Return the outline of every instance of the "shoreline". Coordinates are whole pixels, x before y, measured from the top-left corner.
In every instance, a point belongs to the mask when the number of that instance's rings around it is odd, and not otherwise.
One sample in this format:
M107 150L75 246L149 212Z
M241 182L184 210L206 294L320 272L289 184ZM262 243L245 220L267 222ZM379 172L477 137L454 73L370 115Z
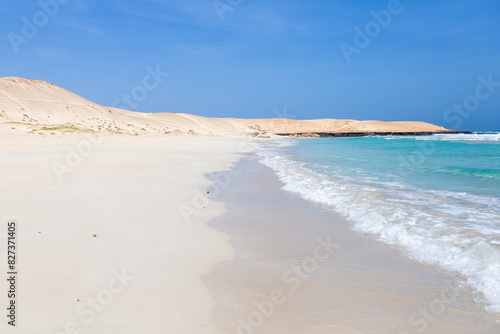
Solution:
M272 170L259 163L253 154L239 162L242 173L234 176L230 183L217 199L226 205L226 213L209 222L209 226L231 236L230 241L235 251L235 259L217 264L204 279L217 301L213 314L221 333L316 333L350 333L357 331L380 333L464 333L476 330L486 333L494 333L500 329L496 318L475 302L484 298L464 285L462 277L456 273L448 272L437 266L422 264L405 256L399 247L382 244L373 236L353 231L346 220L325 207L311 203L293 194L281 190L282 184Z
M448 131L439 131L427 132L423 131L417 132L358 132L321 132L287 133L276 133L277 136L284 136L295 138L310 138L308 137L317 138L332 138L336 137L340 138L349 137L355 137L378 136L426 136L438 134L471 134L474 132L466 131L458 131L450 130Z
M218 333L210 313L215 303L200 277L210 271L214 264L232 258L233 252L226 235L205 225L208 221L225 212L224 205L201 195L202 190L213 182L203 177L207 172L226 169L239 159L239 154L249 150L248 141L234 138L194 138L188 141L168 141L163 138L134 138L106 136L84 154L82 142L92 140L84 135L67 135L63 137L53 136L44 141L37 138L27 140L11 138L0 147L3 190L0 205L5 227L0 232L0 240L6 239L7 218L18 224L19 274L16 327L7 326L7 320L0 324L1 331L25 333L137 333L141 332ZM53 167L54 161L70 169L58 179ZM0 291L7 291L7 280L1 280ZM3 306L7 300L5 295L0 300Z

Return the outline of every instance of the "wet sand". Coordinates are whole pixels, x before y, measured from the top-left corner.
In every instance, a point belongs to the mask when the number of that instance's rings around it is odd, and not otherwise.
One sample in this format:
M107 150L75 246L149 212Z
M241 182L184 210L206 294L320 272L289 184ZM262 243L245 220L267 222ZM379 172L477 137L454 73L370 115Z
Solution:
M500 333L499 317L483 311L483 297L469 289L458 274L447 272L434 265L425 265L406 257L401 249L378 242L374 236L352 231L349 222L325 207L308 202L293 194L281 190L282 184L270 169L258 163L257 158L251 155L239 163L238 173L230 178L216 198L225 204L227 213L212 220L208 225L231 236L231 243L235 251L235 259L217 264L204 279L216 300L216 307L213 312L217 328L223 333L399 333Z

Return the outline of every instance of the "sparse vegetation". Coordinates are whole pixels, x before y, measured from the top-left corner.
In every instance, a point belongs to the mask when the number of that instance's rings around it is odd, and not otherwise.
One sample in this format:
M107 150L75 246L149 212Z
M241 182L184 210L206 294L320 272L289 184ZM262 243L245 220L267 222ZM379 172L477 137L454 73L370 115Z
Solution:
M68 125L60 125L62 126L43 127L39 130L48 131L52 131L71 132L92 133L95 133L95 131L91 129L83 129Z

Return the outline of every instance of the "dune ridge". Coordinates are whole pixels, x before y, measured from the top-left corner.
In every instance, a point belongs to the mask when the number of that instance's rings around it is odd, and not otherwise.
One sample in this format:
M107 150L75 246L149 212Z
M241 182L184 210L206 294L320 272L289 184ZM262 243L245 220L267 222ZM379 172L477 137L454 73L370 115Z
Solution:
M48 82L11 77L0 78L0 125L9 130L30 133L48 134L73 132L106 133L133 135L147 134L152 135L197 135L236 136L272 136L276 135L297 136L334 136L372 134L418 134L456 132L430 123L409 121L393 122L328 119L303 120L289 119L258 119L212 118L182 113L143 113L99 105L63 88Z

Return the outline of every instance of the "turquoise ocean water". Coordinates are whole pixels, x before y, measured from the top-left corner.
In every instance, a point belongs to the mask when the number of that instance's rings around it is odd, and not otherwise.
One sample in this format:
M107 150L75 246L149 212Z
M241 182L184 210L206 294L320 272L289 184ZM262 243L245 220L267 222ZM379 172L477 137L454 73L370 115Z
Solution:
M263 147L257 153L261 162L273 169L284 183L284 189L298 194L304 198L324 205L346 217L351 222L354 229L375 234L383 242L401 246L409 256L423 262L439 265L448 270L456 271L463 275L472 287L483 294L488 302L487 311L500 313L500 133L482 134L458 134L423 136L298 139L279 141L274 145Z

